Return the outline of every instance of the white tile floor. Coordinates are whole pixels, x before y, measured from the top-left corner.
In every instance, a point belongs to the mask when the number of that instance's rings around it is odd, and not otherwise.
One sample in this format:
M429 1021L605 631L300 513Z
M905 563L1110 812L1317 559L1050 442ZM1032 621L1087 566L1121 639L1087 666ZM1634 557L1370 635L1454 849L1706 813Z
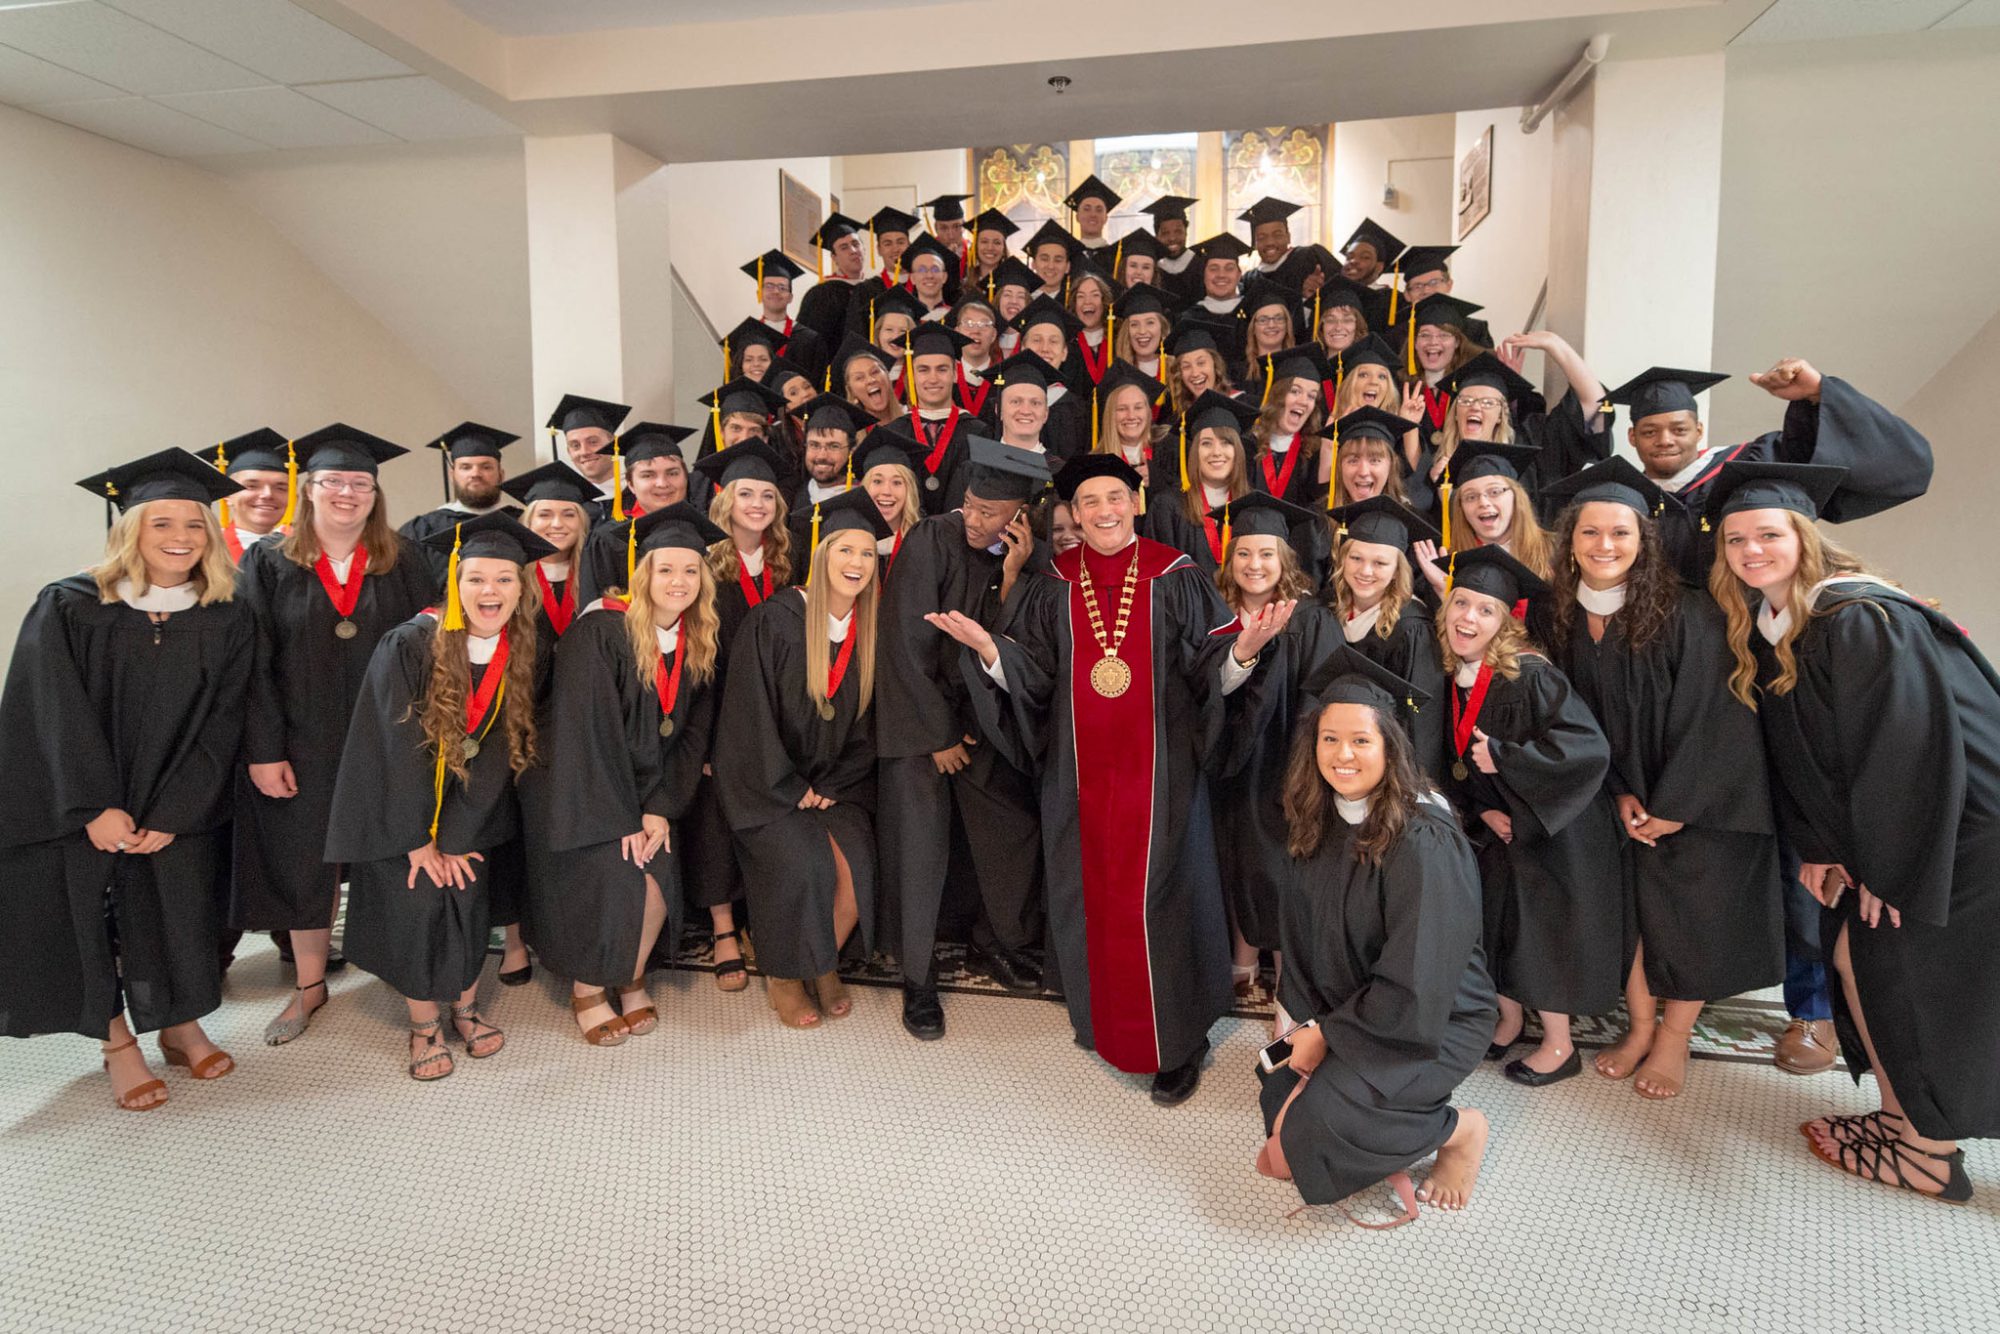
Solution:
M1984 1143L1967 1156L1980 1197L1961 1210L1846 1179L1812 1158L1794 1127L1807 1116L1866 1103L1843 1076L1796 1079L1759 1066L1697 1061L1684 1099L1658 1106L1589 1074L1543 1092L1520 1089L1484 1068L1464 1092L1492 1115L1496 1139L1473 1209L1380 1235L1357 1230L1329 1210L1289 1218L1291 1189L1254 1176L1256 1026L1229 1020L1197 1097L1172 1110L1072 1046L1061 1008L1034 1000L949 996L950 1038L920 1045L901 1033L896 992L857 988L856 1016L816 1033L781 1030L754 987L726 998L700 973L656 976L664 1027L615 1051L584 1047L546 974L521 991L486 984L509 1048L428 1088L406 1080L399 1002L377 982L349 970L306 1039L279 1051L257 1041L288 983L267 945L239 963L212 1031L242 1063L215 1086L171 1075L171 1104L145 1116L115 1112L89 1042L61 1037L0 1046L0 1330L21 1330L925 1330L1388 1330L1959 1331L2000 1328L2000 1153Z

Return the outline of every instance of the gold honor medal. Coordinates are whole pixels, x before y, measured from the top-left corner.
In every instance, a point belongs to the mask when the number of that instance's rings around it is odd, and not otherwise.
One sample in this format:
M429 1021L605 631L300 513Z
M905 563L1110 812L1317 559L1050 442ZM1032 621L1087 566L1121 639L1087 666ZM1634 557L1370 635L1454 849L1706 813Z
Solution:
M1132 680L1132 669L1121 657L1107 655L1091 667L1089 677L1091 685L1098 694L1106 698L1116 698L1124 694L1130 687Z
M674 733L675 727L674 721L670 718L663 718L659 726L659 735L663 738L671 737Z
M344 618L337 622L334 631L337 637L343 640L350 640L356 637L359 631L358 625L351 620Z
M836 707L830 699L819 703L818 712L821 719L825 721L832 721L836 716Z
M463 757L467 762L477 757L481 748L479 740L472 736L467 736L463 744Z
M1464 781L1469 778L1469 770L1462 759L1453 762L1452 773L1455 780Z

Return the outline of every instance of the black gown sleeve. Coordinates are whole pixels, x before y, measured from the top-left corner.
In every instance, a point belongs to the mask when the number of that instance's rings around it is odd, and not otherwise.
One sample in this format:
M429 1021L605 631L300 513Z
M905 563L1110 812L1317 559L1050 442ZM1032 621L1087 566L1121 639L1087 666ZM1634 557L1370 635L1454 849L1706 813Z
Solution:
M336 782L325 852L326 861L340 863L382 860L406 855L430 842L429 823L436 807L435 756L424 736L419 719L430 670L431 622L424 618L397 626L384 636L371 657L352 716Z
M223 822L240 753L243 717L236 707L248 683L252 666L254 630L247 610L220 605L179 615L227 616L220 658L188 712L189 723L176 756L144 810L130 812L144 829L177 834L200 832Z
M1056 692L1056 673L1062 660L1060 636L1066 611L1068 585L1054 576L1023 574L1013 593L1008 633L993 636L1007 687L1002 690L973 651L965 648L960 655L960 668L981 733L1011 765L1025 773L1038 773L1048 738L1049 711Z
M697 687L682 686L684 700L678 701L675 712L677 731L662 759L659 777L642 802L643 811L675 821L683 819L690 810L710 752L720 683L713 678Z
M253 625L252 662L248 689L244 698L243 758L249 764L272 763L288 759L286 721L277 669L277 645L274 601L281 587L286 558L274 550L276 539L258 543L246 552L240 567L235 598L249 610Z
M0 804L0 846L24 846L75 834L107 809L122 808L126 799L117 757L88 693L72 646L64 603L88 595L52 584L39 595L19 631L0 704L0 763L4 763L6 801Z
M591 846L640 831L640 794L648 793L658 780L657 735L641 736L642 690L625 633L623 616L615 612L592 612L580 618L561 642L549 695L548 845L557 852Z
M1721 611L1708 596L1687 589L1658 649L1670 654L1666 698L1659 702L1659 720L1654 732L1660 749L1655 771L1644 776L1643 798L1647 812L1691 827L1768 835L1774 828L1761 736L1755 715L1731 694L1727 683L1734 668Z
M1518 685L1526 692L1536 734L1524 742L1508 742L1491 737L1489 751L1497 769L1498 784L1518 803L1536 818L1545 835L1552 837L1583 813L1597 796L1609 767L1609 746L1593 717L1562 674L1543 658L1523 654Z
M1930 485L1935 460L1927 440L1906 422L1836 377L1823 377L1819 403L1800 400L1788 404L1782 430L1753 442L1749 456L1767 456L1779 462L1821 464L1848 468L1848 473L1832 497L1820 507L1820 518L1839 524L1876 514L1924 494Z
M723 689L721 721L716 734L714 771L732 826L747 829L796 807L811 785L788 752L783 735L784 691L798 688L789 678L784 661L790 652L779 617L786 611L768 600L747 616L737 637Z

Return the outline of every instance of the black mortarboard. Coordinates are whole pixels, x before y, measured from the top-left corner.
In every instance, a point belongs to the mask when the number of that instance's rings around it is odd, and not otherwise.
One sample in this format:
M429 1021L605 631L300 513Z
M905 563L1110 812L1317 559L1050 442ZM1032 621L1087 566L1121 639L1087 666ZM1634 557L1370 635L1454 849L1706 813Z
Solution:
M114 467L77 482L77 486L114 504L122 512L142 503L157 500L189 500L206 506L235 494L244 488L198 456L181 448L169 448Z
M1443 542L1442 534L1428 520L1386 494L1381 494L1332 509L1328 514L1339 527L1339 535L1347 540L1394 547L1406 551L1414 541Z
M728 534L711 522L701 510L689 502L682 501L655 511L651 511L629 522L634 525L634 550L640 555L659 549L672 548L700 552L725 539Z
M1044 221L1038 229L1030 235L1023 245L1024 252L1031 256L1039 248L1046 245L1059 245L1063 247L1072 261L1078 260L1082 247L1080 241L1052 219Z
M761 318L751 317L745 319L729 331L719 340L720 344L732 353L739 353L746 344L760 344L768 348L775 356L778 348L787 341L787 336L764 322Z
M1240 337L1232 325L1221 320L1207 318L1198 313L1198 308L1180 318L1165 344L1165 350L1171 355L1178 356L1190 351L1203 350L1221 354L1225 344L1235 343L1240 347Z
M1578 505L1595 502L1607 502L1623 505L1643 516L1658 516L1666 493L1623 456L1613 456L1584 468L1543 488L1543 494L1552 499Z
M1155 226L1170 221L1189 222L1187 208L1198 202L1196 198L1164 194L1139 210L1149 214L1154 218Z
M584 429L599 429L614 434L631 411L630 406L565 393L546 423L548 429L563 432Z
M1023 335L1034 325L1045 323L1056 325L1063 333L1066 339L1072 339L1084 329L1082 322L1061 303L1048 296L1037 296L1014 319L1010 326Z
M820 249L830 249L835 242L847 236L857 234L867 229L865 224L840 212L836 211L831 213L809 240Z
M1151 284L1142 282L1132 284L1120 296L1114 306L1115 316L1122 321L1136 315L1152 313L1166 316L1171 299L1168 293Z
M916 258L926 254L934 255L940 260L947 276L952 275L960 257L931 233L924 233L913 240L902 256L901 265L905 271L910 270Z
M761 378L762 383L782 396L783 387L790 380L795 378L810 381L810 377L797 365L782 357L775 357L772 364Z
M1073 210L1086 199L1099 199L1106 205L1107 210L1115 208L1122 200L1122 196L1113 190L1093 173L1070 192L1063 201L1065 205Z
M1716 520L1744 510L1785 509L1815 520L1846 478L1847 468L1825 465L1734 461L1724 464L1708 492L1704 506L1705 517Z
M1414 325L1418 327L1429 326L1451 327L1463 331L1469 318L1485 307L1442 293L1437 293L1428 296L1416 303L1413 310Z
M286 467L287 439L272 428L260 428L221 442L216 448L215 466L222 468L231 476L250 471L284 471Z
M1020 226L1003 212L994 208L989 208L979 213L970 222L969 230L980 232L993 232L1009 238L1020 230Z
M1193 248L1202 264L1206 264L1209 260L1218 258L1239 259L1251 252L1252 248L1233 233L1224 232L1203 241Z
M1659 367L1653 367L1606 394L1607 402L1628 406L1630 421L1635 424L1644 417L1681 411L1698 412L1696 395L1728 379L1729 375Z
M887 289L869 293L869 318L871 330L884 317L892 313L902 313L914 322L921 321L927 310L921 300L905 287L899 285Z
M1338 439L1343 442L1356 437L1381 439L1393 446L1399 447L1405 435L1416 425L1400 414L1365 405L1347 413L1322 430L1322 434ZM1392 449L1392 454L1401 457L1400 448Z
M869 228L877 238L885 234L896 233L909 234L921 222L918 217L890 206L882 206L869 218Z
M850 334L840 347L830 365L831 378L837 388L843 386L848 365L858 357L870 357L886 372L892 368L893 360L888 354L870 342L865 341L858 335Z
M1164 249L1153 233L1143 228L1135 228L1118 239L1114 247L1112 259L1114 270L1121 265L1124 258L1135 254L1157 259L1164 254Z
M1042 284L1042 280L1031 267L1018 257L1010 255L997 265L987 280L990 295L996 294L1002 288L1013 286L1022 288L1025 292L1034 293Z
M1492 441L1462 440L1445 463L1444 476L1455 487L1481 478L1499 476L1519 481L1523 470L1541 453L1538 446Z
M989 372L991 383L1004 389L1008 384L1029 383L1045 389L1065 383L1059 369L1032 351L1024 349L1003 361Z
M1107 403L1114 389L1129 385L1138 387L1149 404L1163 402L1167 387L1163 382L1144 372L1131 362L1123 360L1114 360L1093 390L1093 404Z
M1467 588L1494 598L1511 607L1523 598L1545 595L1550 586L1497 542L1453 553L1450 562L1452 586Z
M871 432L855 451L852 461L853 477L857 483L864 479L871 468L886 464L902 465L915 473L920 466L917 461L919 455L928 452L926 447L906 432L893 429L903 426L907 418L890 426Z
M1323 529L1324 513L1307 509L1262 491L1253 490L1210 511L1209 516L1220 524L1227 519L1234 537L1246 535L1264 535L1311 544L1314 529ZM1305 533L1294 532L1301 527L1307 528Z
M745 413L768 419L784 410L784 398L767 385L745 377L738 376L697 399L702 405L716 409L719 415Z
M1067 461L1055 475L1054 484L1059 498L1066 504L1070 502L1079 486L1090 479L1114 476L1135 492L1143 487L1142 475L1118 454L1092 452L1079 454Z
M751 438L722 449L697 461L694 467L719 489L739 480L756 480L776 484L782 462L778 454L762 439Z
M1297 377L1311 380L1316 385L1334 378L1332 367L1325 359L1324 350L1318 343L1314 342L1286 348L1260 358L1259 369L1267 372L1271 381L1288 377Z
M928 209L934 221L963 221L965 216L962 204L973 196L967 194L943 194L917 205L921 209Z
M864 411L843 397L831 394L821 394L800 408L806 431L834 429L846 432L851 440L875 420L872 415Z
M1269 222L1287 220L1302 208L1300 204L1265 195L1238 216L1238 220L1249 223L1254 227Z
M1395 374L1399 372L1403 358L1388 346L1379 335L1372 333L1365 338L1352 345L1340 354L1343 371L1350 374L1357 366L1372 364L1381 366Z
M1366 242L1374 249L1381 265L1386 269L1393 265L1406 247L1403 242L1371 219L1365 217L1342 246L1343 253L1351 249L1357 243Z
M1290 316L1294 311L1295 295L1285 288L1265 277L1255 276L1244 284L1241 299L1235 311L1236 319L1249 320L1257 310L1269 307L1281 308Z
M556 554L558 549L505 512L490 512L466 517L422 539L424 545L445 555L455 551L460 560L472 558L497 558L520 565Z
M301 473L323 470L363 472L371 476L377 475L379 465L408 452L405 448L342 423L335 423L292 441Z
M507 479L502 484L502 490L525 505L544 500L555 500L587 505L601 498L600 489L566 462L549 462L524 473Z
M680 442L696 434L694 429L672 424L647 421L635 424L622 434L619 445L625 463L629 465L655 458L670 456L685 457L680 447Z
M518 435L468 421L451 428L437 439L430 442L429 447L442 451L445 457L453 460L472 457L501 458L504 446L519 439Z
M780 250L772 249L764 252L741 266L741 271L761 282L765 277L782 276L794 282L805 273L805 269Z
M811 506L808 512L811 520L816 522L817 541L823 542L835 533L848 529L864 531L877 541L893 536L894 531L882 515L874 499L861 487L853 487Z
M923 321L906 338L905 342L912 357L931 355L946 355L956 360L961 350L970 344L971 339L939 321Z
M1347 279L1336 270L1328 275L1314 297L1316 308L1321 311L1342 306L1365 311L1365 289Z
M1319 713L1332 704L1353 704L1371 706L1394 717L1402 710L1419 711L1432 697L1426 692L1346 643L1339 643L1299 688L1302 696L1312 702L1306 714L1316 722Z
M1447 268L1449 259L1460 247L1453 245L1419 245L1406 248L1396 260L1396 266L1406 283L1412 276Z
M1451 391L1454 396L1475 385L1484 385L1498 390L1511 404L1535 392L1535 385L1506 365L1494 352L1486 351L1475 356L1451 374Z
M1229 429L1244 434L1254 425L1259 415L1258 406L1246 399L1235 399L1211 389L1204 391L1188 408L1181 419L1182 433L1191 446L1200 431L1207 429Z
M969 467L964 484L966 492L984 500L1005 501L1028 499L1050 484L1047 455L1006 445L989 437L968 437Z

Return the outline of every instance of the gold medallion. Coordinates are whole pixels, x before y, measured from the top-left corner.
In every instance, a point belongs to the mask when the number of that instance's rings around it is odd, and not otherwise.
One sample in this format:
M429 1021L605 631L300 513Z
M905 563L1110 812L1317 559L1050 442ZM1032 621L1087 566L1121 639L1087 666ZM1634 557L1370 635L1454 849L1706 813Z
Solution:
M1469 771L1463 760L1453 762L1452 769L1453 778L1464 782L1469 776Z
M476 758L480 751L480 741L475 737L467 736L463 744L463 758L467 761Z
M818 708L819 717L825 721L832 721L836 715L836 707L830 699L819 703Z
M334 631L337 637L343 640L350 640L356 637L359 631L358 625L354 621L343 619L336 624Z
M1101 696L1107 698L1116 698L1123 695L1131 686L1133 676L1131 668L1125 660L1116 656L1106 656L1092 666L1089 677L1092 688Z
M671 737L676 727L672 718L664 718L659 725L659 735L663 738Z

